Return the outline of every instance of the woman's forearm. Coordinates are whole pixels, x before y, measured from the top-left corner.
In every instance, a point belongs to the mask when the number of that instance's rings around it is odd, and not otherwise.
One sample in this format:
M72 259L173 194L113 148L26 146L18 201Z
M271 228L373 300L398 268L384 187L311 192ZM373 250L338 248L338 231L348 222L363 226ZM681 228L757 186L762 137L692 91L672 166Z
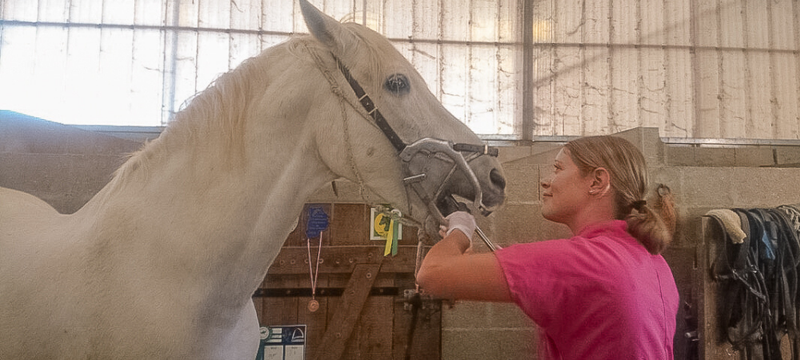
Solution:
M470 246L470 239L460 231L456 230L433 246L426 255L417 274L417 282L427 292L437 296L446 295L442 293L448 280L448 274L445 270L450 262L456 258L463 256L465 252Z

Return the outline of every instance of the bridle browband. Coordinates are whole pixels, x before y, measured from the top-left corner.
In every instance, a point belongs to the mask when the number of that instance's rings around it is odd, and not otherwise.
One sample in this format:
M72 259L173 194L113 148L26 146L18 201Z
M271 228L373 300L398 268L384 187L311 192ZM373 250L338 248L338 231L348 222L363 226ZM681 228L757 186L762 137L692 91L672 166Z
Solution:
M364 89L352 75L349 70L335 55L331 54L335 60L338 68L352 89L364 109L391 143L398 153L403 165L405 187L411 187L417 195L429 209L430 213L440 224L445 222L444 217L436 203L441 195L447 181L457 170L461 170L470 181L475 191L474 206L487 216L490 212L483 203L482 190L476 176L467 163L483 155L498 157L498 149L485 144L481 145L458 143L437 139L429 138L420 139L411 144L406 144L388 123ZM433 159L454 164L448 169L444 167L434 167L426 165ZM469 153L467 159L462 153Z

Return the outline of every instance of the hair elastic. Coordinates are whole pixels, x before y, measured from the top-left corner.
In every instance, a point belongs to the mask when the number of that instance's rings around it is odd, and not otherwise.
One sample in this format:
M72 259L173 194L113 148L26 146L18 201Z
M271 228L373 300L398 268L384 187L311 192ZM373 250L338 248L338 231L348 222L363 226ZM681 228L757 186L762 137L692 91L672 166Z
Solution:
M647 204L646 201L647 200L639 200L631 203L631 206L632 208L638 210L636 211L641 211L643 207Z

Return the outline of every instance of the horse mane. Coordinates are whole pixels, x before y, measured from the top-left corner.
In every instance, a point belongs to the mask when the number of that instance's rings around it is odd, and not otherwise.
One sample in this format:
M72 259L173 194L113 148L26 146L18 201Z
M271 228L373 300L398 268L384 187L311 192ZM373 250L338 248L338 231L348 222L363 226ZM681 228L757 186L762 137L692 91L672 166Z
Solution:
M205 89L187 100L158 138L145 144L141 149L129 155L129 159L115 172L111 182L112 190L123 186L136 176L147 177L152 164L155 160L168 156L170 148L182 148L191 143L197 144L194 156L221 156L220 163L228 170L234 170L242 166L245 161L244 136L246 121L251 104L252 95L258 93L269 81L262 69L267 66L269 55L276 46L264 51L259 55L247 59L234 69L222 74ZM372 89L380 89L383 79L373 74L382 74L383 61L379 61L381 41L386 42L379 34L355 23L344 23L344 28L359 39L358 44L343 44L342 53L353 54L355 50L365 50L366 54L362 54L356 59L341 59L352 65L352 60L369 67L369 79L357 79L370 84ZM289 53L301 59L309 59L303 47L322 53L330 51L307 34L292 37L285 43ZM201 155L196 153L211 143L220 146L221 150L214 153L205 152ZM199 146L199 141L204 141L203 146Z
M247 59L234 69L222 74L205 89L188 99L159 137L147 143L139 150L129 155L129 159L115 171L112 181L115 188L123 186L136 174L147 177L152 162L157 159L166 157L172 148L195 148L193 156L202 157L222 156L220 163L230 171L244 164L245 156L244 144L245 122L250 107L251 99L256 90L255 85L264 86L269 80L264 78L265 72L258 70L264 66L267 59L263 54ZM220 151L212 152L197 153L210 144L221 146ZM198 146L186 146L193 143Z

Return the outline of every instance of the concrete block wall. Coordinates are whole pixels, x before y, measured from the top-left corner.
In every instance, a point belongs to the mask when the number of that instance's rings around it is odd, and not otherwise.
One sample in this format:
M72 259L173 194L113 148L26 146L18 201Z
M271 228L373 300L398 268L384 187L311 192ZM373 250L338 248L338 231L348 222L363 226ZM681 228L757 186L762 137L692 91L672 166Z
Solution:
M60 212L68 214L75 212L110 181L115 170L127 159L127 155L141 148L142 143L79 129L7 111L0 111L0 186L31 193L47 202Z
M700 217L710 209L738 207L772 207L784 204L800 203L800 167L800 146L780 145L729 146L681 145L662 143L655 128L636 128L616 135L629 139L642 149L650 166L652 188L660 183L670 186L676 197L680 218L676 240L664 255L672 267L683 300L696 307L688 313L695 313L699 295L708 290L698 286L698 249L704 245ZM77 210L109 180L113 172L124 160L126 154L139 149L141 143L28 119L11 119L0 116L0 185L33 193L66 214ZM566 227L546 221L540 214L541 201L539 183L551 170L552 160L563 143L542 141L523 146L503 146L500 153L508 183L508 199L504 207L487 218L478 219L479 224L491 239L501 245L566 237L570 235ZM512 304L460 302L443 308L441 340L443 360L533 359L536 352L535 325ZM363 203L356 185L346 181L336 181L338 196L329 185L322 188L308 201L323 203ZM682 359L689 342L676 336L676 359ZM678 317L679 335L687 330L683 310ZM479 243L477 251L489 251Z
M656 128L639 128L616 134L627 139L643 150L650 172L649 200L655 200L654 188L659 184L665 184L671 188L676 199L679 221L675 239L664 255L672 268L682 299L689 307L681 307L677 318L678 333L675 339L675 359L683 359L692 342L681 335L696 329L687 327L686 316L696 316L702 293L706 292L700 277L702 269L698 268L698 248L705 246L701 226L702 215L714 208L732 208L773 207L784 204L800 203L800 145L730 145L666 144L661 141ZM548 141L525 146L501 147L500 157L507 179L507 201L502 209L486 218L478 218L478 224L492 240L503 246L518 242L526 242L569 237L571 232L564 226L547 221L540 215L541 201L539 182L552 171L552 161L564 142ZM442 360L536 359L536 326L513 304L459 302L452 307L443 307L442 334ZM313 197L319 201L360 201L357 188L348 182L338 182L339 198L334 197L331 189L323 188ZM477 251L489 251L482 244L478 243Z
M629 139L642 150L648 162L650 173L650 199L654 200L653 190L659 184L665 184L671 188L675 197L680 218L675 239L664 255L672 268L683 301L692 308L681 307L677 320L678 330L675 340L675 359L681 359L689 349L690 341L681 335L689 330L684 316L696 316L701 293L709 291L699 280L702 269L698 268L698 248L705 246L701 226L702 215L714 208L731 208L774 207L779 205L800 203L800 146L780 145L729 146L677 145L662 143L655 128L637 128L616 135ZM541 199L539 181L549 174L560 143L533 143L527 152L518 147L512 149L502 148L503 163L508 182L508 200L501 210L487 218L479 220L479 224L491 239L502 245L567 237L571 235L565 226L549 222L540 215ZM466 303L444 310L442 337L443 360L482 359L535 359L535 326L513 305ZM706 341L713 347L721 346L710 339ZM728 358L710 356L705 359ZM481 339L478 345L474 339Z

